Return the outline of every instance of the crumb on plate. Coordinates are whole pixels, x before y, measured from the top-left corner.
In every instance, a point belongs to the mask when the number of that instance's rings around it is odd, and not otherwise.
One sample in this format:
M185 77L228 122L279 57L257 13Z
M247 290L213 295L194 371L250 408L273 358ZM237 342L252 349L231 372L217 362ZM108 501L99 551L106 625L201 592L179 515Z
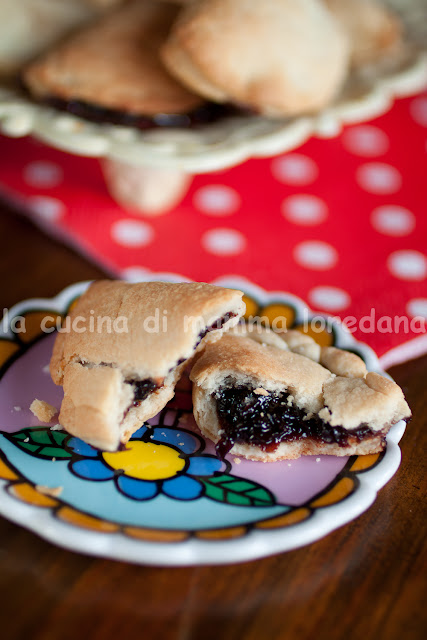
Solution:
M62 486L54 487L50 487L42 485L35 485L35 489L39 492L46 495L55 497L59 496L62 492L63 491L63 487Z
M50 422L57 413L57 409L48 403L42 400L34 399L30 406L31 411L41 422Z

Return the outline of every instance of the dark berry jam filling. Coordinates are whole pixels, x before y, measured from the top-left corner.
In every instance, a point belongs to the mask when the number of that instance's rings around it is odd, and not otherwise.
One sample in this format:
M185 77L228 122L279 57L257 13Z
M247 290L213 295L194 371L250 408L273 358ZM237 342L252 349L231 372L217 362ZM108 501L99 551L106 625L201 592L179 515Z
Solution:
M157 128L193 128L218 121L224 118L239 115L246 115L250 112L244 108L228 104L220 104L208 102L189 112L183 113L169 114L161 113L153 115L135 114L108 108L78 100L65 100L54 97L43 98L44 103L59 110L67 112L92 122L101 123L107 123L136 128L142 130Z
M231 319L235 317L236 317L237 314L233 312L229 312L217 320L206 329L205 334L212 331L221 329L224 325L227 322Z
M152 379L146 379L141 381L132 381L131 383L134 389L133 406L138 406L153 392L159 387Z
M197 340L194 346L195 350L201 341L208 333L212 331L221 329L226 322L235 317L237 314L233 312L228 312L223 316L217 319L215 322L199 333ZM180 358L177 362L176 366L180 366L188 359L184 358ZM174 370L172 368L170 371Z
M204 330L200 332L198 338L199 338L196 347L200 342L209 332L221 329L230 319L234 318L237 314L233 312L228 312L218 319Z
M363 424L350 432L340 426L333 427L315 416L305 419L306 415L304 411L289 403L287 393L271 393L267 395L260 395L255 393L253 388L243 386L223 387L214 395L220 427L223 432L222 436L216 447L218 455L222 458L228 453L235 443L254 445L268 452L275 451L281 442L291 442L309 438L323 443L334 444L344 448L350 442L359 441L375 433L368 427Z

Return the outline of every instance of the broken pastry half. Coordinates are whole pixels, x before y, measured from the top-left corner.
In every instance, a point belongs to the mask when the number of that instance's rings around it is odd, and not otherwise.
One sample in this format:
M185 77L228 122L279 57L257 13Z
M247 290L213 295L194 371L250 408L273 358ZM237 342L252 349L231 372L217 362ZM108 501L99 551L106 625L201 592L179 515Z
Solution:
M315 111L330 103L340 90L348 70L349 41L341 25L319 0L264 0L257 2L250 0L196 0L182 9L161 51L162 60L171 73L190 89L218 103L230 102L245 106L267 116L280 117Z
M117 281L97 281L78 300L57 336L50 364L50 373L55 384L63 386L64 394L58 421L68 432L101 449L114 451L132 435L144 421L157 414L174 395L174 388L189 360L210 341L218 339L223 332L237 323L245 308L241 292L202 283L179 283L149 282L133 284Z
M368 372L364 363L357 355L334 347L321 347L309 337L297 331L290 331L280 334L258 328L253 331L241 327L223 336L220 342L209 345L196 362L192 370L194 416L202 433L216 443L217 452L222 458L229 452L246 458L265 462L297 458L301 456L326 454L340 456L377 453L385 448L385 437L391 426L400 420L409 418L411 413L399 386L389 379L374 372Z
M179 10L179 6L167 2L131 0L106 13L101 19L75 33L34 62L28 65L23 74L23 82L34 98L38 100L96 122L108 122L145 128L156 126L185 126L187 121L200 116L198 108L204 105L205 101L186 88L171 76L160 61L159 51Z

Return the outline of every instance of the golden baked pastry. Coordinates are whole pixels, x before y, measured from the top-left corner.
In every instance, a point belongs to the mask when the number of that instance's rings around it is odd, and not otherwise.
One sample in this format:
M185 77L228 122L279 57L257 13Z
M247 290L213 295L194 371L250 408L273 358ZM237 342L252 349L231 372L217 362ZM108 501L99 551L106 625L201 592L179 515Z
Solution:
M260 113L270 116L288 116L320 109L329 104L339 91L347 73L349 46L348 38L337 21L319 0L261 0L195 0L181 11L161 52L161 58L171 73L191 90L215 102L232 102L248 106Z
M159 47L166 37L179 9L177 5L149 0L133 0L104 15L100 20L70 36L67 40L27 67L23 75L23 82L35 98L43 100L55 99L67 103L80 102L90 106L133 115L149 115L167 113L184 113L192 110L202 104L203 99L188 90L168 73L159 59Z
M98 281L91 285L72 310L65 324L65 331L58 333L49 367L53 381L65 389L58 421L68 432L104 450L116 450L120 443L125 443L144 421L157 414L173 396L175 386L189 359L208 342L218 339L224 331L236 324L245 309L241 292L202 283L178 283L150 282L133 284L117 281Z
M376 373L367 371L364 363L357 355L332 347L320 347L311 338L296 331L290 331L278 335L258 328L251 330L240 327L224 335L218 343L208 345L193 367L190 377L193 383L193 403L195 419L202 433L216 443L218 453L222 456L230 451L236 455L264 462L297 458L303 455L327 454L341 456L376 453L384 449L386 435L391 426L403 418L409 418L411 414L400 388L393 381Z

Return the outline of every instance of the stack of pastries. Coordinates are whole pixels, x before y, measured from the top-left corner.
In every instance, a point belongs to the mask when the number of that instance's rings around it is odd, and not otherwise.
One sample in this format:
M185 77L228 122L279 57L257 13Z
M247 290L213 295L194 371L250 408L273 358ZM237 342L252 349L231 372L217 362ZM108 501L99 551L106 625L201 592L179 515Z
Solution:
M396 53L402 45L402 26L399 18L374 0L202 0L173 1L155 0L26 0L19 8L10 0L0 0L7 17L0 26L0 73L19 73L24 85L33 98L92 120L114 122L145 128L152 126L189 126L214 119L226 113L246 112L281 118L318 111L328 106L340 93L352 69L371 64Z

